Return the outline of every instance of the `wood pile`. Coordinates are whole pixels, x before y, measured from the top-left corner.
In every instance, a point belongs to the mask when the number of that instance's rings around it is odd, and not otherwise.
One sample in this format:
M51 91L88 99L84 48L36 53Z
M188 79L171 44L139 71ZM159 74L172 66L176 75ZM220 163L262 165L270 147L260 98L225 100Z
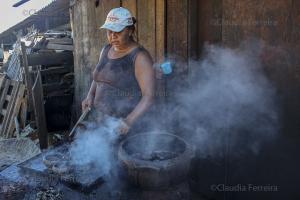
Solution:
M69 129L71 118L71 109L74 91L73 81L74 77L73 70L73 60L72 45L73 43L71 38L63 37L64 34L50 32L44 39L40 40L40 45L38 42L33 49L34 53L28 54L26 56L26 61L22 64L27 66L29 70L27 75L28 83L32 89L32 104L34 109L35 121L36 122L39 135L40 144L42 148L47 148L48 138L47 132L54 132ZM37 47L41 48L37 52ZM23 50L24 53L27 50Z
M20 134L20 128L25 128L26 120L27 101L25 95L25 86L22 82L8 79L8 77L4 74L0 74L0 131L0 138L9 138L14 136L14 131L16 131L16 134Z
M0 75L0 137L5 138L18 137L23 130L28 130L29 125L37 129L40 146L42 148L47 148L48 144L48 132L64 131L69 129L71 121L71 108L73 100L74 88L73 82L74 78L73 55L73 41L69 33L63 32L49 31L43 34L35 33L17 41L15 50L3 74Z
M33 67L30 73L30 77L35 77L32 82L35 82L36 77L40 74L41 83L40 83L42 87L40 92L44 98L45 104L45 111L47 126L48 131L53 132L51 131L65 130L69 128L69 123L71 120L71 112L70 112L73 99L74 89L73 81L74 77L73 68L73 55L71 51L58 52L45 51L35 54L28 55L28 65Z

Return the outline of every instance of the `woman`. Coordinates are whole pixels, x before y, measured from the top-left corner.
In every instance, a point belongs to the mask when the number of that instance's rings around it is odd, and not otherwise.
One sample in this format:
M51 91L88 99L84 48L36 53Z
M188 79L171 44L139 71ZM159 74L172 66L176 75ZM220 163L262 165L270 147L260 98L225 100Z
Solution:
M109 44L104 47L101 51L99 61L93 73L93 80L90 89L86 98L82 103L83 111L89 107L93 107L100 112L112 116L123 119L123 123L120 126L120 134L127 134L129 130L141 117L150 107L153 103L155 90L155 82L153 64L150 54L134 40L133 36L135 29L135 19L127 9L120 7L111 10L108 14L105 23L100 27L107 30L107 37Z

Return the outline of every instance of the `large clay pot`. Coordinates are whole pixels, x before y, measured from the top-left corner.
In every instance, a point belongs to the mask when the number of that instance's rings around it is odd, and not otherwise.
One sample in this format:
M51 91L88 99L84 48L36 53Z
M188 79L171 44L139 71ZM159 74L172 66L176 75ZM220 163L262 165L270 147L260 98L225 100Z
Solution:
M158 132L149 132L135 135L128 138L120 144L118 156L121 163L123 163L128 173L129 180L136 185L144 189L165 189L172 185L180 183L186 179L190 166L191 159L194 155L194 149L181 138L175 135L165 132L160 131Z

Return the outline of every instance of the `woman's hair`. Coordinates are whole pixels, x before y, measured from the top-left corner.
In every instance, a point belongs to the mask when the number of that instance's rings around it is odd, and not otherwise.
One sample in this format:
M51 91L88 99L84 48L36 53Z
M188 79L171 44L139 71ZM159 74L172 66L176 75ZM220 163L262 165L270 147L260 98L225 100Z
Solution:
M130 39L133 39L131 40L135 41L137 37L135 33L135 28L136 30L135 26L136 22L136 18L134 17L132 17L133 25L127 26L128 29L132 30L132 36L131 34Z

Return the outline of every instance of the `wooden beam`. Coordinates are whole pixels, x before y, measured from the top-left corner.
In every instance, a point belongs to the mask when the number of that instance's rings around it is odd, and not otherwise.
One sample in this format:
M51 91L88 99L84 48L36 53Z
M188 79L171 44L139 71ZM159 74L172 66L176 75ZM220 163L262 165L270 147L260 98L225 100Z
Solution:
M73 45L66 45L58 44L48 43L46 47L48 49L58 50L62 50L73 51L74 49Z
M155 19L156 33L155 39L157 40L155 41L156 47L155 51L156 51L155 55L156 55L155 61L160 63L164 61L165 57L166 47L166 25L165 21L166 13L166 0L156 0L156 14Z
M17 81L12 81L13 88L12 91L10 101L8 103L8 107L7 105L6 111L2 125L1 130L1 134L4 135L5 138L9 138L9 136L10 136L8 131L9 125L12 119L11 119L13 112L14 108L18 93L21 82Z
M13 106L12 111L9 122L8 126L6 130L8 137L12 137L14 132L14 128L18 128L14 126L15 124L15 117L16 119L19 113L20 109L20 108L22 101L22 100L24 96L25 89L25 85L24 84L20 84L16 98L14 102L15 102Z
M8 90L10 85L11 85L11 80L7 79L6 78L5 84L1 93L0 102L0 108L2 111L4 103L6 99Z
M41 149L46 149L48 146L48 135L46 123L45 109L44 106L43 92L41 76L40 72L38 72L37 75L35 82L32 89L33 98L35 117L36 121L38 130L38 134L40 146Z
M67 73L71 71L71 68L68 66L64 66L62 67L53 67L46 69L40 70L42 76L43 75L47 75L56 74L60 74Z
M29 103L28 110L30 113L32 110L33 102L32 98L32 94L31 90L32 86L32 81L29 74L28 61L27 56L25 43L23 42L21 42L22 61L22 63L24 70L24 75L25 83L27 88L29 101L27 102Z
M199 31L198 27L199 21L199 16L198 18L199 13L198 4L198 0L189 0L188 5L188 13L189 13L187 17L188 17L188 57L190 61L191 59L195 60L198 58L199 52L199 44L198 40L199 36L198 30Z
M155 23L155 0L139 0L137 6L138 12L138 16L137 17L139 26L138 35L138 39L139 43L143 45L149 52L153 59L155 59L156 55L155 54L155 46L156 40L155 35L156 37ZM150 8L154 8L154 9L150 9Z
M184 63L187 62L188 56L188 23L187 25L188 19L188 0L168 0L167 3L167 25L166 23L167 29L167 50L169 54L168 56L175 59L179 62L183 62L179 65L175 67L178 68L178 72L182 72L186 66L184 66Z
M53 44L57 44L68 45L72 45L73 43L73 39L71 38L56 38L52 39L49 39L48 41L48 45L49 43Z
M137 18L138 14L137 6L138 2L138 0L123 0L122 3L122 7L129 9L129 10L134 17ZM138 28L139 23L136 24L136 28L135 33L137 37L138 35L138 30L139 26ZM138 38L137 39L138 41Z
M73 64L73 56L72 52L57 52L59 53L52 52L48 52L46 53L32 54L27 56L28 58L28 64L29 66L42 65L56 65L69 64Z

